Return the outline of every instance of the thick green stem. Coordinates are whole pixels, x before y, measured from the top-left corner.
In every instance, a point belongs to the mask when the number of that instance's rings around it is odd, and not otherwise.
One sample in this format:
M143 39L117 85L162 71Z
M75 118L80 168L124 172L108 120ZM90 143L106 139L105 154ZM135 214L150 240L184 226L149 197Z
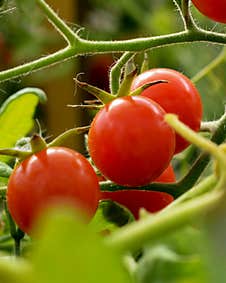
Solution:
M191 30L192 29L197 29L197 26L196 26L194 21L190 12L189 1L191 0L182 0L181 5L181 10L183 15L185 27L185 29Z
M116 95L118 91L120 84L121 78L121 74L123 66L133 57L134 53L129 52L125 52L115 64L111 69L110 74L110 86L111 94Z
M199 29L199 30L186 31L170 34L159 36L133 39L129 40L111 41L91 41L83 39L78 39L76 35L76 44L72 46L69 46L61 50L54 53L19 66L0 72L0 82L4 81L24 75L28 74L33 72L63 61L70 58L80 55L84 55L88 53L121 52L127 51L132 52L144 51L145 50L173 44L179 44L189 42L196 42L200 41L212 43L217 44L226 44L226 35L213 32L209 32L204 30Z
M141 248L145 243L150 242L152 243L157 240L176 229L188 224L201 215L205 213L215 207L220 200L223 194L223 191L214 191L203 196L195 198L194 200L190 201L184 203L179 206L158 214L154 216L146 217L136 222L129 224L114 232L109 236L105 239L105 243L109 246L122 252L129 251L134 251Z

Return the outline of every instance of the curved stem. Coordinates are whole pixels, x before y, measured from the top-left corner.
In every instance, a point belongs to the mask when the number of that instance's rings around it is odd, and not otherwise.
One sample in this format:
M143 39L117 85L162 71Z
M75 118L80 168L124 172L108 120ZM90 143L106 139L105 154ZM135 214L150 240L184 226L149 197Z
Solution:
M65 38L67 42L71 45L75 44L76 40L77 40L77 36L70 27L68 27L62 19L56 14L54 10L52 10L48 4L45 1L41 0L36 0L38 5L45 14L46 15L48 20L52 23L58 32Z
M134 251L141 248L147 241L152 243L162 237L174 230L187 224L199 216L215 207L222 197L224 193L221 191L214 191L190 201L184 203L179 206L158 214L154 216L146 217L136 222L133 222L112 233L112 234L105 239L105 244L109 246L122 252L129 251Z
M46 56L13 68L0 72L0 82L4 81L24 75L35 71L76 56L91 53L118 52L122 52L127 51L132 52L145 51L143 50L174 44L179 44L189 42L195 42L199 41L208 42L216 44L226 44L226 35L218 33L213 32L209 32L204 30L198 29L200 30L184 31L180 32L166 35L143 38L132 39L128 40L112 41L91 41L79 38L74 34L76 38L76 44L67 47L52 54Z

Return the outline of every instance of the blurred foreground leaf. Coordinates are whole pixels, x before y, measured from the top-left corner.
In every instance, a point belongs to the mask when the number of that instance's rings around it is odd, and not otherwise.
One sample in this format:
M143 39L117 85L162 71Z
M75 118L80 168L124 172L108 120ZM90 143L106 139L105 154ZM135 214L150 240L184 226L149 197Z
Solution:
M192 228L188 227L172 234L166 237L165 241L160 243L155 246L150 246L145 248L143 255L138 262L136 270L134 274L137 283L206 283L207 276L206 267L202 255L198 246L200 246L200 236L199 232Z
M64 210L54 210L48 216L40 227L41 235L35 245L33 253L33 260L35 268L35 278L37 283L60 283L65 282L70 283L74 282L83 283L117 283L125 283L130 281L124 269L121 265L121 259L115 252L104 246L99 236L86 224L82 224L74 215L74 211Z

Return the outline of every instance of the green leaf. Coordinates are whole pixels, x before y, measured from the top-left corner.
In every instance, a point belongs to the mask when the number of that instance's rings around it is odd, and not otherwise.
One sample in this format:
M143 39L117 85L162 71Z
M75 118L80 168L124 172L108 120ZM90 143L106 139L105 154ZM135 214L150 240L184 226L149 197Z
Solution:
M154 246L144 248L143 255L138 262L134 275L137 283L186 283L204 283L208 282L207 279L206 265L202 254L200 248L201 235L198 230L192 227L187 227L166 237L162 242Z
M54 210L44 219L44 223L38 229L41 234L38 241L37 240L33 253L33 258L35 273L35 278L37 283L61 283L63 282L72 283L76 282L81 283L125 283L129 282L129 278L121 264L121 257L112 250L104 245L100 236L93 232L93 230L86 224L82 223L75 217L74 212L67 210Z
M33 283L32 276L32 270L30 265L25 261L21 259L17 259L8 257L1 257L0 260L0 282L3 283Z
M32 128L34 124L33 116L35 112L36 107L40 101L42 103L46 102L46 97L45 93L41 90L37 88L26 88L19 91L13 95L8 98L3 104L0 109L0 148L4 148L13 147L17 141L19 139L28 134ZM1 158L1 160L6 160L5 158Z
M91 225L96 231L101 232L101 231L106 232L114 231L115 230L122 226L134 221L134 217L130 211L125 207L117 203L110 200L102 200L99 204L98 210L97 211L94 217L91 222Z

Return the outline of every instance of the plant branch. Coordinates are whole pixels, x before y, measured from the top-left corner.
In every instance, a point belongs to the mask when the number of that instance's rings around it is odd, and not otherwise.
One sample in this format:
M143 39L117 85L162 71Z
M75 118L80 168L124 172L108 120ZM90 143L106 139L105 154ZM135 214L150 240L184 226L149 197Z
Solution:
M77 36L70 27L68 27L64 21L56 14L54 10L52 10L48 4L43 0L36 0L38 5L42 11L43 11L47 18L53 25L56 29L66 40L70 45L74 45L77 39Z
M181 10L183 15L185 27L185 29L191 30L192 29L197 29L197 26L196 26L194 21L190 12L190 8L189 3L190 0L182 0L181 5Z
M125 52L114 65L111 69L110 74L110 84L111 94L116 95L118 91L120 83L121 75L121 71L123 67L134 55L134 53L129 52Z
M133 222L112 233L111 235L105 238L105 244L109 246L122 252L134 251L140 249L145 243L150 242L152 243L157 240L176 229L188 224L193 221L199 216L215 207L225 193L222 191L214 191L212 192L196 198L190 201L184 203L179 206L158 214L154 215L148 216L136 222Z
M75 33L74 35L76 39L76 44L72 46L69 46L54 53L46 56L13 68L6 70L0 72L0 82L4 81L24 75L25 75L63 61L70 58L80 55L84 55L89 53L122 52L128 51L129 52L136 52L173 44L178 44L191 42L195 42L199 41L206 42L217 44L226 44L226 35L218 33L206 31L200 29L198 30L186 31L170 34L158 36L143 38L132 39L128 40L110 41L91 41L79 38Z

